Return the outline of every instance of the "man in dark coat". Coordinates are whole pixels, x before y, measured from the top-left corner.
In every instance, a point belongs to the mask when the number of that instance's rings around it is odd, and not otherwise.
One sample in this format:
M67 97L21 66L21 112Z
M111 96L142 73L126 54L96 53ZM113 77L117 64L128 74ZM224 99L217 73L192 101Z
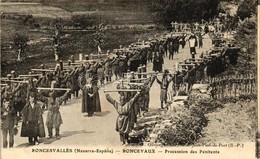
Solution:
M173 46L174 54L178 54L179 52L179 38L177 37L175 37L173 41Z
M157 72L156 71L162 72L161 71L163 62L159 53L160 52L156 52L153 58L153 71Z
M9 134L9 148L13 147L14 143L14 129L17 129L17 123L18 125L17 118L17 114L13 106L12 107L11 99L9 98L4 98L2 101L3 107L1 109L1 124L3 139L3 148L7 148L8 146L8 142L7 137Z
M29 143L31 145L39 144L38 143L38 137L45 137L45 132L43 119L42 114L43 112L41 108L41 104L36 101L36 93L34 92L30 92L29 95L29 100L25 106L22 111L23 120L22 122L21 137L28 137Z
M170 59L173 60L174 54L174 49L173 42L174 41L170 40L168 45L169 51L169 61Z

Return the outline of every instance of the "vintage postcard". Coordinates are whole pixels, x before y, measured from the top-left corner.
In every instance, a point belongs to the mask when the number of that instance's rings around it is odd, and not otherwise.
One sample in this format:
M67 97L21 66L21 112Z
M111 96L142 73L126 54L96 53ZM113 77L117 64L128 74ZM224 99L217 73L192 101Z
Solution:
M20 159L97 158L125 158L204 159L251 159L260 158L260 140L258 111L258 60L257 51L259 34L258 29L258 2L252 0L97 0L1 0L1 120L1 159L22 158Z

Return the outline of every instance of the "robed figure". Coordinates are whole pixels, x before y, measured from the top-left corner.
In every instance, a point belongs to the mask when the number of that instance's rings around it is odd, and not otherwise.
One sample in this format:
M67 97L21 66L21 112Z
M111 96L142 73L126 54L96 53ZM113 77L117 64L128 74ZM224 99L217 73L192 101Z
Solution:
M84 86L80 86L82 90L83 95L82 100L82 107L81 111L82 113L86 113L87 112L89 117L92 116L93 116L94 112L101 112L100 97L99 98L98 86L92 82L92 78L88 78L90 79L87 79L86 84Z
M134 104L139 95L139 93L137 93L131 100L127 102L125 97L122 94L120 97L120 102L118 102L115 100L111 98L109 94L106 94L106 99L114 106L118 113L119 114L116 121L116 130L118 133L119 131L121 143L122 141L124 145L126 143L128 139L128 135L132 130L134 126L135 118L136 115L134 109Z
M82 97L82 107L81 111L82 113L86 113L87 111L88 115L88 116L92 116L94 112L93 103L93 88L91 83L89 83L85 82L87 83L83 86L81 86L83 96Z
M29 143L30 145L34 145L37 144L38 140L38 137L43 138L41 137L45 137L45 132L43 118L42 113L43 115L42 105L38 102L36 101L35 96L36 93L32 92L34 93L29 93L29 100L23 109L21 113L23 118L22 120L21 137L28 137Z

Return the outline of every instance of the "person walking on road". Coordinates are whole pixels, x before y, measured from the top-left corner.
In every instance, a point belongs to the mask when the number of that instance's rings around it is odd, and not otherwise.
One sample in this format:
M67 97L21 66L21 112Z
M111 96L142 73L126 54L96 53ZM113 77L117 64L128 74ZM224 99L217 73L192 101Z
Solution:
M29 145L32 145L39 144L38 137L45 137L45 132L43 119L42 114L43 113L41 104L36 101L36 92L28 92L29 99L22 111L23 120L22 122L21 137L28 137Z
M17 114L11 102L12 102L10 98L5 98L1 100L3 101L2 102L3 106L1 109L1 126L3 138L2 143L3 141L3 148L7 148L9 143L9 148L12 148L14 144L14 130L17 129L18 122L17 119ZM9 141L7 138L9 134Z
M197 39L194 33L192 33L191 36L190 35L188 42L189 40L190 53L192 57L192 59L195 59L196 49L197 43Z

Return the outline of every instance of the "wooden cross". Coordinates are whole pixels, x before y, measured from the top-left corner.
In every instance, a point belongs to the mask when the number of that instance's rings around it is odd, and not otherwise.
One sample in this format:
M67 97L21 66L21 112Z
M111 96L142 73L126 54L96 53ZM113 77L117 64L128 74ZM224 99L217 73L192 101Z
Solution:
M178 24L175 20L174 24L173 21L171 24L174 29L177 29Z
M138 89L120 89L116 90L104 90L104 93L111 92L117 92L121 91L126 92L139 92L142 90Z
M134 81L147 80L149 78L141 78L137 79L130 79L128 80Z
M190 64L180 64L178 65L184 67L187 66L194 66L196 65L192 63Z
M123 86L124 82L126 84L139 85L143 85L143 83L140 83L130 82L126 80L123 80L119 82L113 82L117 84L122 84Z
M37 77L43 75L41 74L30 74L26 75L19 75L19 77Z
M89 62L93 62L98 60L80 60L82 61L76 60L75 63L80 63Z
M50 69L30 69L33 71L37 71L50 72L54 72L56 70Z
M19 83L29 83L29 81L23 81L9 80L4 80L6 79L0 81L6 82Z
M131 74L138 75L145 75L152 74L156 74L156 72L145 72L137 73L139 72L135 72L133 73L123 73L126 75L133 75Z
M26 78L16 77L14 78L2 77L1 80L24 80Z
M56 81L52 81L51 83L51 87L50 88L44 87L37 87L38 90L54 90L52 91L56 90L56 91L60 90L64 90L68 91L72 89L68 88L55 88L54 86L56 83Z
M198 27L199 25L197 21L194 25L195 25L195 29L198 30Z
M126 84L135 85L145 85L142 83L138 83L130 82Z
M41 87L37 87L38 90L64 90L68 91L72 89L69 88L49 88Z
M64 63L65 68L66 66L77 65L82 65L82 63L78 62L77 63L75 62L73 63Z

